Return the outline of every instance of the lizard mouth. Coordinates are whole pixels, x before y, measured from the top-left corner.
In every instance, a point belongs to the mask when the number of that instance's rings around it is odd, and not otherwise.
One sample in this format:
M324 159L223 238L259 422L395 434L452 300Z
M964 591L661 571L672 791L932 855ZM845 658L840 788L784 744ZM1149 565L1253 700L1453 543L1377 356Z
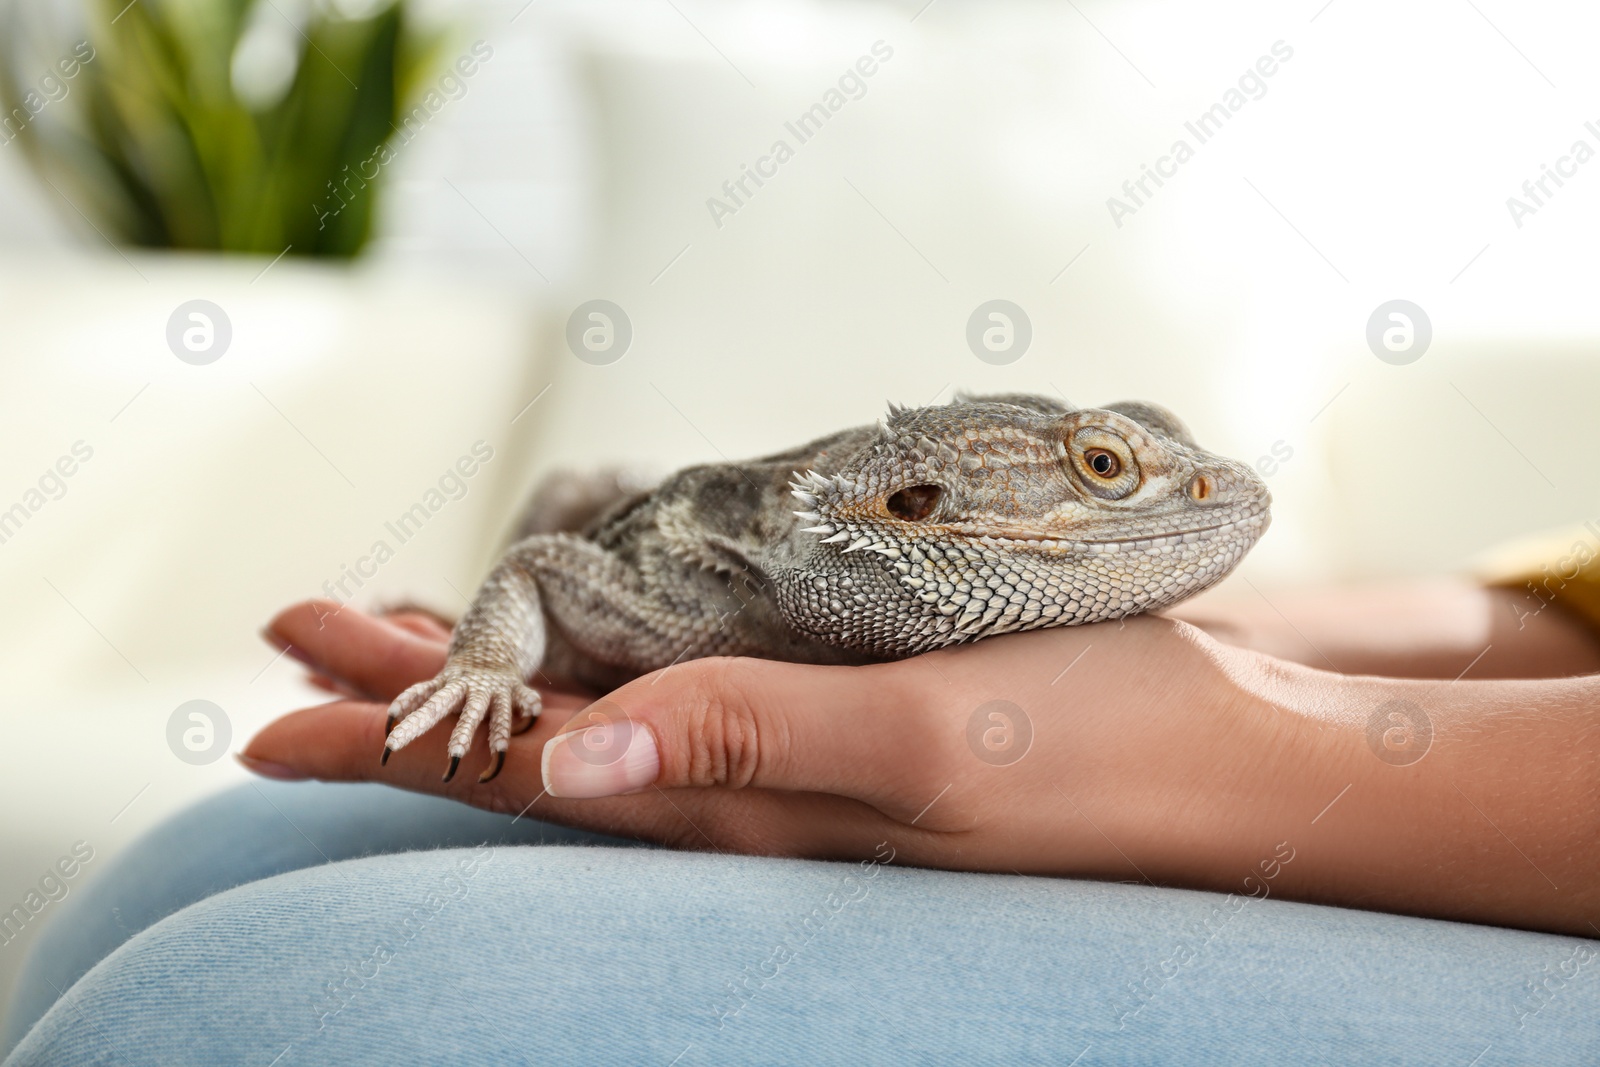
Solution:
M993 543L1025 545L1042 549L1101 553L1205 542L1230 531L1242 529L1251 530L1258 536L1270 520L1268 509L1264 506L1227 521L1206 526L1159 534L1132 535L1120 538L1083 538L1065 534L1054 535L1029 531L1009 531L1001 532L971 527L951 526L952 531L967 537Z

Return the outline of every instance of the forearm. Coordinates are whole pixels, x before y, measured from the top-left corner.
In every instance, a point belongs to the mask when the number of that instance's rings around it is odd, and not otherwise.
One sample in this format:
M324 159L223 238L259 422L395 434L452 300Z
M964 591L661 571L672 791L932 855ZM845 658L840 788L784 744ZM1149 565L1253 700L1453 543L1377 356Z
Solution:
M1344 677L1230 651L1229 673L1255 703L1248 732L1262 746L1259 781L1206 802L1225 846L1211 856L1199 842L1174 842L1175 862L1208 886L1251 892L1240 880L1252 872L1262 886L1260 863L1285 841L1295 854L1266 889L1294 899L1600 937L1600 679L1439 683Z
M1530 613L1519 591L1486 587L1461 579L1438 579L1420 582L1282 592L1231 600L1204 598L1178 606L1169 614L1200 627L1221 641L1324 670L1400 678L1512 678L1544 678L1600 672L1600 642L1577 617L1557 607Z

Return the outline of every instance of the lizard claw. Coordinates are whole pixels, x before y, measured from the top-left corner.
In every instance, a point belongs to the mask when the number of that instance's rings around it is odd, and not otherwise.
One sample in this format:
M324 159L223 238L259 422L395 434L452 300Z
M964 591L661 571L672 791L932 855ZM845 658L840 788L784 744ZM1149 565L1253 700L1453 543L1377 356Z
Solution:
M388 713L384 730L385 742L380 761L380 766L386 765L393 751L389 746L387 740L399 718L392 708Z
M521 718L527 723L514 732L520 733L532 726L541 710L541 696L513 669L466 667L448 663L438 677L409 688L394 701L389 710L383 761L453 713L457 718L446 749L451 761L442 781L451 782L479 727L487 721L488 744L493 760L478 781L487 782L500 773L516 719Z

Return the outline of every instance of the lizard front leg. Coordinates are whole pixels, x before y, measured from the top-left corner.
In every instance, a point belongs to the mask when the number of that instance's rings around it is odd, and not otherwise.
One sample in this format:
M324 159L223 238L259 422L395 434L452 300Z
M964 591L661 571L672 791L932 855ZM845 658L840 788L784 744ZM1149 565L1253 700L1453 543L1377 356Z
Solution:
M492 762L479 781L490 781L502 768L516 713L531 719L541 712L541 696L527 684L543 663L547 651L549 618L556 619L569 640L581 636L579 654L634 676L667 664L694 649L700 656L722 651L727 637L721 626L726 614L716 611L719 598L698 585L711 577L691 567L646 584L639 573L594 543L570 534L540 534L515 544L495 567L452 634L446 664L438 676L407 689L391 704L383 760L453 713L459 716L447 746L450 763L443 780L450 781L479 727L487 717ZM657 588L654 596L644 590L648 584Z
M452 633L445 666L436 677L408 688L389 707L383 762L450 714L459 714L447 748L451 760L443 780L451 780L485 716L489 718L489 745L494 759L479 781L490 781L502 768L515 712L531 720L539 714L542 702L538 692L525 683L539 669L546 647L546 626L532 562L552 537L539 537L520 543L497 564Z

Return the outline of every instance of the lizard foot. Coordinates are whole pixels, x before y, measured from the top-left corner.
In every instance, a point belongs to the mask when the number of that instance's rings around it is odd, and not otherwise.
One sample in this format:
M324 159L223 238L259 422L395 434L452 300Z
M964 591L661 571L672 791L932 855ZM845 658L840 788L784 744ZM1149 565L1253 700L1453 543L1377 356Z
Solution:
M447 750L450 761L442 780L451 781L479 726L487 719L491 764L479 778L479 783L491 781L503 767L515 717L527 719L526 730L539 715L542 703L539 693L525 684L515 671L447 665L437 677L408 688L390 704L382 762L452 713L458 716Z

